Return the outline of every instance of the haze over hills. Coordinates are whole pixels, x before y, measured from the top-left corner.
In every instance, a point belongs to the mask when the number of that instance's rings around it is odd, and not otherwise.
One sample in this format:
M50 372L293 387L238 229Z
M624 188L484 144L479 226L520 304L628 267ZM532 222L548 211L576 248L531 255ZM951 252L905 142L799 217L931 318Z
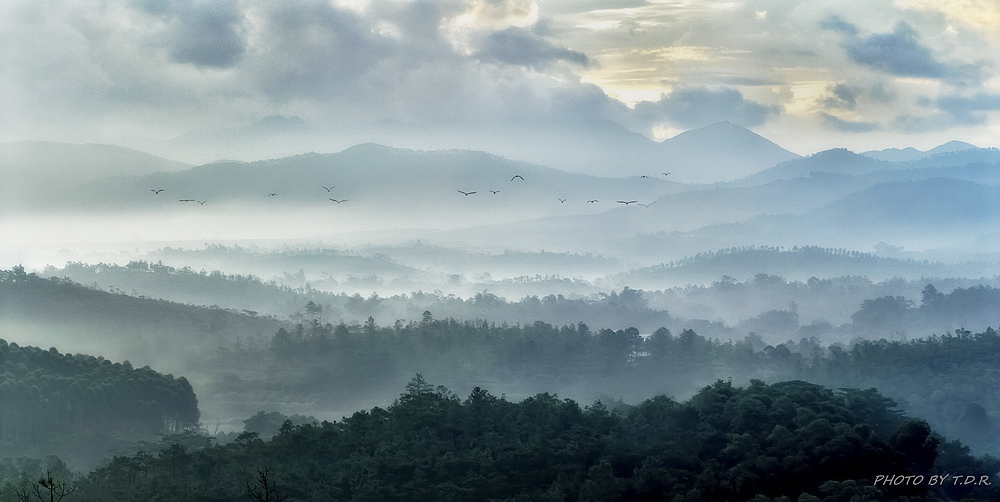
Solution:
M0 1L0 500L162 501L579 500L886 501L1000 502L1000 325L1000 86L1000 5L995 2L796 2L484 0L144 1Z
M673 171L671 175L684 182L704 183L733 180L800 157L747 129L726 121L682 133L659 143L659 150L667 159L664 166L666 170Z
M587 175L470 150L418 151L364 143L333 154L312 153L255 162L217 162L192 168L132 152L106 161L105 172L134 174L60 182L58 175L41 168L33 184L21 185L6 201L11 210L40 220L5 219L13 239L45 224L65 230L46 232L52 237L120 240L122 232L146 242L250 242L261 239L324 240L328 242L392 244L415 239L495 253L507 249L599 254L624 259L627 266L649 266L716 249L747 245L843 247L868 251L879 241L911 250L947 248L991 239L986 215L997 205L988 186L1000 180L1000 152L994 149L966 149L906 162L886 162L838 148L799 158L749 131L727 122L687 132L658 145L683 162L741 153L762 163L781 158L794 157L735 181L708 185L678 183L676 179L686 168L623 178ZM48 154L50 167L94 147L63 145ZM295 130L306 127L294 118L277 117L260 127ZM726 140L734 149L717 149L715 157L697 157L696 151L709 152L708 143ZM74 223L72 219L101 214L103 224L91 227ZM906 225L918 214L927 215L929 224ZM150 165L162 165L163 169L149 174Z
M953 140L926 151L921 151L911 147L901 149L893 148L878 150L866 151L861 154L879 160L894 162L899 162L917 160L939 154L963 151L977 148L976 146L962 141Z
M163 172L176 172L191 168L193 165L154 156L140 151L110 145L94 144L75 145L45 141L19 141L7 143L0 143L0 174L18 177L13 179L4 180L7 186L40 178L46 181L63 180L67 182L79 182L114 176L140 176Z
M393 147L424 150L463 149L484 151L510 159L543 165L570 172L606 177L622 177L659 174L665 171L684 183L708 183L736 179L799 156L745 128L725 121L688 131L658 142L611 121L557 122L533 122L503 126L485 126L486 131L479 130L418 127L398 122L380 124L377 129L360 126L355 131L331 133L310 126L297 117L272 116L244 128L212 131L191 131L157 147L158 154L188 159L199 158L204 162L227 158L249 161L311 151L332 153L360 143L378 143Z

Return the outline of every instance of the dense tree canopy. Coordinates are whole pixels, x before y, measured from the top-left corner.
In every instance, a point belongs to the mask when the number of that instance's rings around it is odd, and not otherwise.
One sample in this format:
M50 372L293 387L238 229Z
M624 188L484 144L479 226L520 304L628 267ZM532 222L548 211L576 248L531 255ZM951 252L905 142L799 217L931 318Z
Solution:
M115 363L101 357L61 354L54 348L23 347L0 339L0 451L43 452L43 446L64 452L79 440L99 435L137 438L150 437L157 433L173 432L199 425L198 401L190 384L184 377L175 378L171 375L163 375L147 367L135 368L127 361ZM104 452L91 452L99 456Z
M139 501L245 500L246 488L265 468L275 496L298 501L394 500L568 500L579 501L650 500L700 501L709 500L998 500L1000 490L979 481L996 477L1000 461L973 458L959 445L944 442L925 422L908 419L875 390L834 390L799 381L768 385L756 380L742 388L719 380L683 403L660 395L633 406L606 407L601 401L585 407L545 392L514 403L476 387L465 400L417 375L392 405L356 413L338 422L296 426L287 423L273 439L264 442L254 433L245 433L229 444L192 449L168 447L158 453L116 457L80 482L82 497L95 500ZM964 484L967 475L977 482ZM960 474L962 483L950 480Z

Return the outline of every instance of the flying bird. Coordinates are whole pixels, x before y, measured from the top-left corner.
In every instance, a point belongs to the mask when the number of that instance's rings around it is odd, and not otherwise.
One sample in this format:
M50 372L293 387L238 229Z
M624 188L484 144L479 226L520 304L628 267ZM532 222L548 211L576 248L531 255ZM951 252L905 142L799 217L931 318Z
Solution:
M328 192L330 192L336 186L327 187L325 186L321 186Z
M567 199L565 199L559 198L560 203L565 203Z
M273 196L277 196L277 194L275 193L269 193L268 195L269 197Z
M496 194L500 192L499 190L490 190L491 193L495 195Z
M348 199L337 200L337 199L330 198L328 199L339 204L340 203L348 201Z
M647 204L636 203L638 204L636 205L642 206L647 208L651 205L655 203L657 201L654 201Z
M628 205L632 203L637 203L637 201L636 200L626 201L618 200L616 202Z
M514 181L514 179L522 179L520 180L524 181L524 178L520 175L516 175L512 177L510 181Z
M641 175L640 178L650 178L649 176L645 175Z
M465 192L461 190L456 190L466 196L477 193L478 192L473 191L469 192Z
M178 201L183 202L193 202L196 200L192 199L181 199Z
M195 201L197 202L201 205L203 205L208 201Z
M671 174L671 172L663 172L662 174L665 176L667 176Z
M598 200L594 199L586 201L589 203L595 203L599 202Z
M154 194L158 194L163 191L165 190L163 189L151 189L150 191L154 192Z

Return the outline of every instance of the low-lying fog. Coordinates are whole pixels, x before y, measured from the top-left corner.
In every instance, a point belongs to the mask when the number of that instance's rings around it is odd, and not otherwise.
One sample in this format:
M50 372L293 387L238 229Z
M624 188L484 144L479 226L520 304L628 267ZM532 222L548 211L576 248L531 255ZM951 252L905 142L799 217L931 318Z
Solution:
M972 150L907 163L880 161L839 150L791 160L745 179L701 185L674 182L665 171L617 178L581 175L467 150L426 152L364 145L331 155L311 154L251 163L224 162L134 175L100 176L78 182L35 183L9 195L0 223L0 270L22 267L54 282L37 284L48 296L28 288L4 300L1 327L7 341L102 356L189 378L199 398L204 427L239 431L243 419L262 409L333 419L360 408L387 404L414 372L423 372L461 393L478 384L514 396L549 390L586 401L605 396L640 399L640 394L667 391L680 397L724 374L675 379L670 389L596 386L516 368L514 349L407 347L407 335L463 329L478 336L532 337L589 335L649 337L665 328L675 336L690 331L717 344L744 343L758 351L781 344L803 353L864 338L902 340L960 329L982 330L990 325L989 309L942 310L927 285L955 304L970 295L989 306L998 283L995 220L1000 204L991 171L967 166L966 162L1000 161L994 150ZM310 358L335 346L347 351L316 367ZM339 381L332 391L319 383Z

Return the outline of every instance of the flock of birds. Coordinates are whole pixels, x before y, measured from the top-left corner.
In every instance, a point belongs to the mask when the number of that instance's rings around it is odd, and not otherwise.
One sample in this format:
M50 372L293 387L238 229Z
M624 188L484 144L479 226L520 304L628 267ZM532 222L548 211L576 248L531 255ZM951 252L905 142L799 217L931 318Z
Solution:
M640 203L635 200L617 200L616 203L622 204L627 206L633 204L647 208L651 205L655 203L654 201L647 204ZM208 200L186 199L178 199L178 201L183 203L196 202L200 205L205 205ZM348 199L336 199L328 196L328 200L339 204L350 201ZM466 197L477 193L477 191L470 191L456 190ZM510 183L516 180L525 181L524 177L520 175L515 175L510 179ZM158 195L166 190L162 188L150 189L155 195ZM321 186L327 193L331 193L336 186L325 186ZM589 199L586 203L599 203L599 199ZM277 197L278 193L267 193L267 197ZM561 198L556 198L560 203L564 203L569 199ZM500 193L500 190L491 190L489 191L494 195ZM663 172L664 177L670 175L670 172ZM649 178L651 176L643 175L639 178Z
M617 200L616 203L627 205L634 204L647 208L656 202L654 201L650 202L647 204L640 203L635 200ZM464 196L468 196L478 193L475 191L470 191L456 190ZM518 179L524 181L525 179L520 175L515 175L510 179L511 183ZM591 199L586 201L589 203L599 203L599 199ZM560 203L564 203L569 199L561 198L556 198ZM498 194L501 190L488 190L494 195ZM652 177L645 175L640 176L640 178L648 179ZM671 172L663 172L663 176L669 176Z
M192 202L196 202L201 205L205 205L207 201L192 199L178 199L179 202L185 203ZM350 199L341 199L327 198L331 201L335 202L339 204L347 201ZM158 189L150 189L155 195L159 195L160 193L165 191L165 189L160 188ZM269 197L277 197L279 194L271 192L266 195ZM327 192L330 192L335 186L328 187L324 186L322 188L326 189Z

